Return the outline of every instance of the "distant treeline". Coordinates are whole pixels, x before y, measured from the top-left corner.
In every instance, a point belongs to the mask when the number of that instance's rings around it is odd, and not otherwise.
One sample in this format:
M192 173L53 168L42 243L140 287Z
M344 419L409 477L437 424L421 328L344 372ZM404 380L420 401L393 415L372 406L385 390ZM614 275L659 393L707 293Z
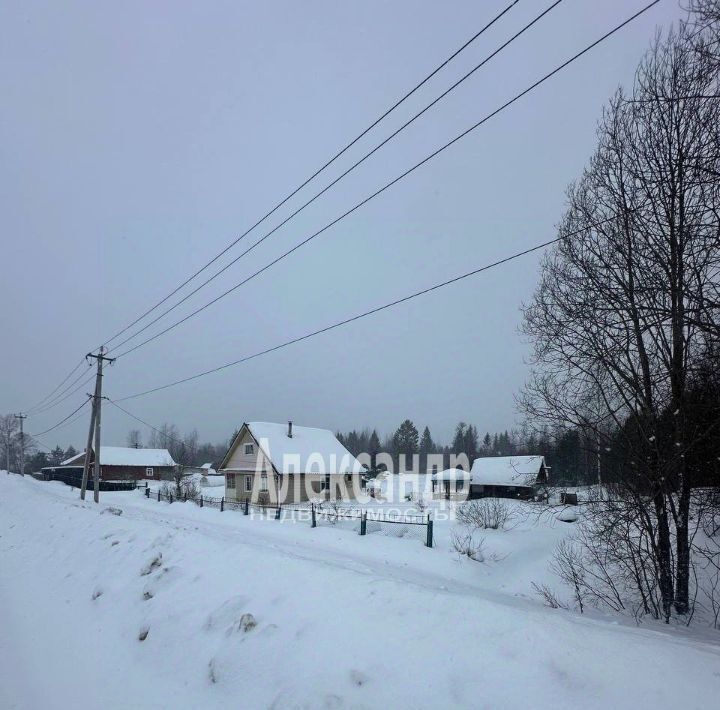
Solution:
M537 433L516 429L480 434L474 425L461 422L456 426L452 441L446 444L436 441L427 426L420 432L411 420L405 419L394 433L380 436L376 429L367 428L337 433L337 437L353 455L368 454L372 457L382 452L393 457L395 471L399 470L399 455L404 454L408 463L416 453L419 457L419 469L422 473L428 469L428 455L443 454L444 468L451 465L450 455L465 454L470 464L476 457L536 454L545 456L553 481L577 485L596 482L598 473L598 457L596 445L576 430L554 433L548 430ZM125 439L128 447L167 448L175 461L183 466L196 467L209 462L218 467L237 431L233 432L227 441L218 443L200 442L197 429L183 435L175 424L164 423L144 440L140 429L131 430ZM58 445L49 452L39 450L36 443L26 436L26 472L38 471L47 466L59 466L61 462L79 453L73 446L63 447ZM15 431L11 438L11 467L17 469L19 447ZM610 463L603 452L602 468L610 468Z
M576 485L596 482L598 473L598 462L597 447L577 430L553 433L546 429L538 433L515 429L498 432L487 432L481 437L475 425L459 422L456 427L452 442L444 444L433 439L429 427L425 426L421 435L415 424L407 418L394 433L380 437L375 429L368 428L337 433L338 438L354 456L365 452L372 457L381 452L392 455L398 471L399 455L404 454L406 458L415 454L419 455L420 471L427 471L427 455L444 454L444 467L450 466L450 455L465 454L470 462L481 456L506 456L536 454L545 456L547 464L552 467L552 481Z

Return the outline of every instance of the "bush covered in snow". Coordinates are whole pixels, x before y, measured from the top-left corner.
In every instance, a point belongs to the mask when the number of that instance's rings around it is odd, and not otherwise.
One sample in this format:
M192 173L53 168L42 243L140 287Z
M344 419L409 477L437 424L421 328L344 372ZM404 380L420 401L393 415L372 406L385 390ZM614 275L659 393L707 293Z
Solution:
M473 560L481 562L485 561L484 546L484 539L475 540L472 531L453 531L451 535L451 542L456 552Z
M485 498L464 502L457 510L457 518L460 523L471 529L487 529L502 530L507 528L514 519L515 514L506 501L495 498Z
M160 489L161 496L169 501L197 501L201 494L201 490L195 481L190 477L186 477L170 482L164 482Z

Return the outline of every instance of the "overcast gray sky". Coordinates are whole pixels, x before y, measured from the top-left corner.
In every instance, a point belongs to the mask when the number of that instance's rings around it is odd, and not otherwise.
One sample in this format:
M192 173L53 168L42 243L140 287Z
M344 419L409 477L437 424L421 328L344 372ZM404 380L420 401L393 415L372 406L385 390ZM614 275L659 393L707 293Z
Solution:
M347 2L38 2L9 0L0 4L0 232L2 236L0 412L26 409L53 389L82 355L138 316L255 221L505 6L510 0L437 2L410 0ZM120 360L105 377L106 394L119 398L255 352L555 236L567 184L579 175L594 146L595 125L605 101L620 83L627 83L656 29L682 16L678 2L666 0L609 41L301 250L176 330ZM492 432L518 424L513 398L527 375L528 348L519 335L520 307L536 286L539 255L533 255L370 318L213 376L124 403L128 410L153 423L175 422L183 431L196 427L204 440L223 440L245 420L287 421L342 430L370 425L389 432L407 416L445 442L460 418ZM316 230L641 7L643 0L565 0L541 22L333 190L171 315L188 313ZM298 205L459 77L550 3L521 0L512 11L292 203ZM73 410L83 400L82 392L26 422L27 431L41 432ZM106 406L103 419L104 443L122 444L134 421ZM45 443L82 446L87 424L87 416L42 438ZM272 227L292 210L289 205L267 224ZM261 228L241 243L247 245L266 232Z

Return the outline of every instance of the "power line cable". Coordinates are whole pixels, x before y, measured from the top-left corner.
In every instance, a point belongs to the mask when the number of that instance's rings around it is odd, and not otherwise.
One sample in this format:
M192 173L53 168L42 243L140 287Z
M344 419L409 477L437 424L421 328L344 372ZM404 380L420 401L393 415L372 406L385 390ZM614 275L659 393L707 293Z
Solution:
M71 397L71 396L85 387L94 379L96 373L91 373L90 376L85 379L70 391L66 391L60 396L41 409L31 413L35 416L42 414L54 408ZM77 384L78 381L88 373L82 373L81 377L76 380L73 384Z
M390 114L423 86L516 5L520 0L514 0L431 72L353 139L337 152L324 164L242 234L171 292L145 312L106 341L106 345L111 342L131 328L163 304L214 263L263 222L271 216L289 200L332 164ZM61 383L57 388L30 409L33 409L52 397L55 393L74 373L82 363L82 360ZM126 340L114 349L128 341Z
M185 302L243 258L323 195L433 107L441 101L476 72L523 34L564 0L555 0L554 2L474 67L387 137L359 159L337 177L244 251L200 284L178 301L116 345L111 350L117 350L149 328Z
M78 411L73 418L69 420L57 427L58 429L68 426L79 419L83 413L82 411ZM44 445L43 446L47 451L51 451L51 448L47 446L47 443L43 441L40 442ZM38 435L32 434L27 435L34 440L38 440Z
M88 372L84 371L76 375L76 377L70 382L59 392L55 396L42 406L38 408L39 411L43 410L47 408L55 401L66 393L75 386L76 386L79 381L87 376Z
M52 451L52 448L45 442L39 439L38 439L37 435L28 434L28 437L30 437L35 445L49 453Z
M60 383L59 385L41 400L31 407L25 409L24 411L29 414L43 405L48 400L52 398L55 394L75 373L86 360L81 359L64 379Z
M330 159L279 202L274 207L193 274L166 296L106 341L105 346L127 331L160 306L171 298L201 273L214 263L275 212L346 152L396 109L415 93L485 32L520 1L514 0L410 90L406 93L358 135L333 155Z
M407 170L318 230L243 280L233 286L202 306L155 334L117 355L118 359L140 348L174 329L213 305L290 255L369 202L478 128L558 73L660 2L660 0L654 0L637 12L619 24L579 52L559 65L512 98L430 154Z
M59 422L46 430L35 434L30 433L30 436L42 436L58 428L66 422L83 408L90 400L89 396L80 406Z
M260 357L327 332L406 302L504 264L531 253L545 248L560 241L577 235L592 227L597 227L608 223L617 218L617 214L601 221L536 245L499 260L446 280L403 297L327 326L242 358L160 386L117 399L114 403L136 398L182 384L215 373Z
M173 437L138 417L122 407L114 401L108 397L104 398L112 405L123 412L128 416L140 423L148 427L160 435L178 444L185 444L182 441Z

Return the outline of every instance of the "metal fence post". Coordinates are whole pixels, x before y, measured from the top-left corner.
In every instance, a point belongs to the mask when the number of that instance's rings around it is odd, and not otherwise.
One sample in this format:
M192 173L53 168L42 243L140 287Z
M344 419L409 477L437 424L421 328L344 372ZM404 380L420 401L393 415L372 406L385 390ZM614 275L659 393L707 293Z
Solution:
M224 497L221 498L220 508L220 512L223 512L224 510Z
M316 520L315 507L314 503L311 503L311 527L314 528L316 527Z
M433 546L433 521L431 518L430 514L428 514L427 525L427 533L426 546L432 548Z
M361 516L360 535L366 535L367 519L367 512L362 512Z
M275 518L276 520L280 520L281 516L281 508L278 504L277 510L276 508Z
M246 498L245 500L244 511L244 515L246 515L246 517L249 513L249 498Z
M146 486L145 493L146 498L149 498L149 487Z
M158 489L157 496L157 501L160 502L161 496L160 489Z
M200 507L203 507L203 497L201 494L200 499L200 504L199 502Z

